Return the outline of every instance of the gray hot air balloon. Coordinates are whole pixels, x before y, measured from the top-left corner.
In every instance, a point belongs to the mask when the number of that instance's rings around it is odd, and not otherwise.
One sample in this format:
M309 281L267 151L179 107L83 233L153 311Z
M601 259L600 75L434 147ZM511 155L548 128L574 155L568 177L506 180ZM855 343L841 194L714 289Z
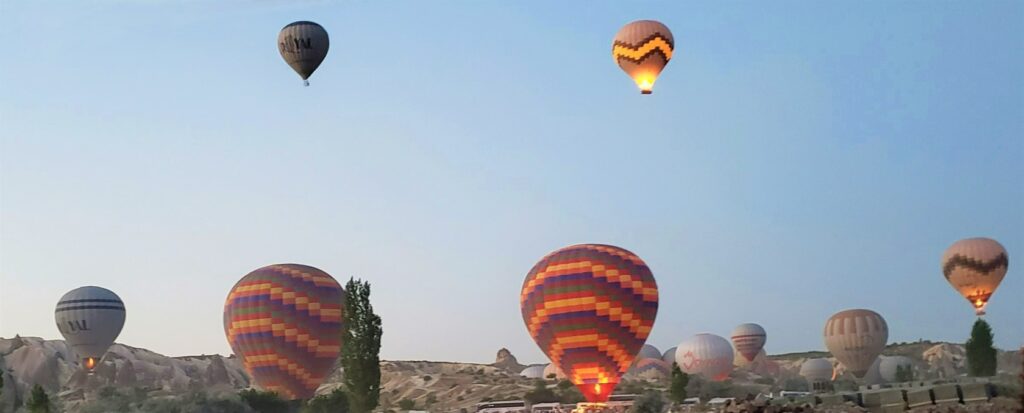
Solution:
M308 79L319 66L327 55L329 47L329 38L325 29L317 23L306 21L298 21L285 26L280 32L278 38L279 51L286 63L296 71L304 81L306 86L310 85Z
M124 304L116 294L104 288L92 286L86 286L72 290L60 298L55 310L55 316L57 327L72 350L77 356L87 370L93 370L122 330L126 315Z

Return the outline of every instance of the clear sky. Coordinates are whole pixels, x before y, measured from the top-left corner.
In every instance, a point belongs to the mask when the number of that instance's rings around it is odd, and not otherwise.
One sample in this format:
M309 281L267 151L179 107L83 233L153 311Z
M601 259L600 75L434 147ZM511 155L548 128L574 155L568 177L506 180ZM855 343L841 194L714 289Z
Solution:
M829 315L844 308L874 308L890 323L890 341L965 340L975 317L971 308L945 281L938 266L942 251L959 238L988 235L1010 250L1010 271L988 307L998 346L1011 349L1024 343L1024 30L1024 2L742 2L338 1L7 1L0 6L0 262L0 336L28 335L59 338L51 310L63 292L82 285L100 285L118 292L129 310L120 342L171 355L230 353L221 325L223 299L238 278L265 264L293 262L317 266L343 281L354 275L372 282L374 307L384 320L383 358L490 362L502 346L527 363L545 360L526 332L517 303L521 282L535 261L556 248L584 241L620 245L645 258L659 282L661 305L650 343L664 349L699 331L726 335L740 322L758 322L768 330L768 353L824 349L820 331ZM621 25L641 17L661 20L673 30L678 50L651 96L641 96L610 58L611 39ZM307 88L277 54L276 32L293 20L315 20L331 32L331 52Z

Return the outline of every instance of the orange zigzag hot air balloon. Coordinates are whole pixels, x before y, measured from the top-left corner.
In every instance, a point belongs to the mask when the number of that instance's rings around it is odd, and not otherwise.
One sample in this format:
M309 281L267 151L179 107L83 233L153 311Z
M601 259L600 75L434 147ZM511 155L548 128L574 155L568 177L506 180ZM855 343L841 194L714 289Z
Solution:
M312 397L321 383L331 371L340 353L343 324L344 291L335 279L317 268L295 264L282 264L264 267L251 272L235 284L226 300L223 318L225 332L230 345L256 383L265 390L273 391L288 399L307 399Z
M522 315L529 333L554 364L564 371L590 403L605 402L628 369L645 342L653 326L658 306L658 290L652 272L638 256L620 247L595 244L581 244L560 249L541 259L526 276L520 298Z
M615 36L612 49L613 58L623 71L632 78L643 94L651 94L655 82L662 71L671 59L675 48L672 33L664 24L651 20L638 20L625 25Z

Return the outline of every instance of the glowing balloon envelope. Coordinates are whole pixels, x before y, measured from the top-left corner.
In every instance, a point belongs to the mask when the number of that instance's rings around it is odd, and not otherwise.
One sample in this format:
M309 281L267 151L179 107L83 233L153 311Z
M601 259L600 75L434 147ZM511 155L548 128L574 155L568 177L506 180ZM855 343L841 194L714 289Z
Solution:
M81 361L83 367L90 371L94 369L122 330L126 317L125 307L121 299L113 292L104 288L93 286L86 286L72 290L60 298L55 310L56 325L69 346Z
M649 268L638 256L622 248L607 245L583 244L560 249L541 259L526 276L520 296L522 315L528 331L542 350L573 382L590 403L605 402L628 369L650 333L657 313L658 293L656 282Z
M958 241L948 248L942 256L942 267L943 273L948 282L962 295L968 300L975 309L977 315L984 315L986 306L994 292L1007 273L1008 265L1008 258L1006 250L997 241L986 238L971 238Z
M659 22L651 20L638 20L630 23L621 28L614 38L612 52L613 58L623 71L632 78L640 89L642 94L651 94L655 82L662 71L671 59L674 51L674 42L672 34L666 26Z
M824 340L827 348L849 371L859 378L863 378L887 343L888 335L887 323L879 314L873 311L864 309L852 309L839 312L830 317L826 323L824 331Z
M734 352L732 347L727 340L714 334L702 333L693 336L678 345L676 351L676 362L681 370L688 374L699 374L712 381L721 381L727 378L733 367Z
M312 397L321 383L331 371L340 352L343 327L344 291L335 279L319 269L299 264L282 264L264 267L251 272L236 283L226 299L223 319L225 333L232 349L256 383L265 390L273 391L288 399L307 399Z
M306 21L297 21L284 27L280 32L277 40L280 54L286 62L304 81L305 85L309 85L308 79L324 60L328 52L329 46L329 37L325 29L317 23Z
M760 325L752 323L745 323L736 327L732 333L731 337L732 343L736 351L749 362L753 362L754 359L763 348L766 342L766 332Z

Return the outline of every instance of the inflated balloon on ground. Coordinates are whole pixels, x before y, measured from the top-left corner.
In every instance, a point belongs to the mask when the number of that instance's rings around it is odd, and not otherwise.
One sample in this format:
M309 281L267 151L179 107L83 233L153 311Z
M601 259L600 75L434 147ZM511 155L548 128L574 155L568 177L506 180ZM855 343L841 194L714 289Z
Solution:
M527 274L521 290L520 299L523 319L531 336L555 366L559 367L578 388L589 402L605 402L628 369L651 332L658 307L658 289L652 273L642 259L627 250L610 245L584 244L560 249L545 256Z
M888 326L884 319L876 312L864 309L852 309L842 311L835 314L827 320L824 330L824 340L827 348L849 371L859 378L863 377L886 345L888 337Z
M760 325L752 323L746 323L738 326L733 330L731 337L732 343L736 351L748 362L754 361L754 359L763 348L766 342L766 332Z
M698 374L714 381L721 381L727 378L733 367L734 351L732 347L725 338L712 334L702 333L693 336L682 342L676 348L676 362L681 370L688 374Z
M313 396L316 390L333 368L340 352L343 327L344 291L335 279L317 268L296 264L283 264L264 267L250 273L237 282L228 295L225 305L223 319L224 328L229 344L257 385L265 390L274 391L288 399L307 399Z

